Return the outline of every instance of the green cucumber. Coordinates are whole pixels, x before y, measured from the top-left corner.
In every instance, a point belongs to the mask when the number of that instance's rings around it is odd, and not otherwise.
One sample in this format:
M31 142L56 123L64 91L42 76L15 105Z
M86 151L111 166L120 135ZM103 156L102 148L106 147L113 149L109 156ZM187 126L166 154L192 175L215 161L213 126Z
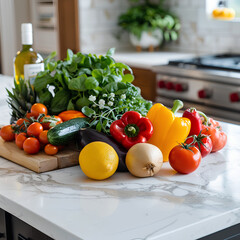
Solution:
M55 126L55 127L50 129L47 134L48 140L52 145L64 145L68 143L74 139L79 130L88 126L88 118L75 118L62 123Z

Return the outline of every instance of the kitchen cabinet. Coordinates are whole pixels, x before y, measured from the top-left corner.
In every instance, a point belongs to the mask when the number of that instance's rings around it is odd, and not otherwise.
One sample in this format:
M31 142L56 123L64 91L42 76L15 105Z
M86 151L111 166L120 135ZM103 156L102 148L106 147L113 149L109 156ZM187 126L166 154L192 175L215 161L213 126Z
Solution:
M133 84L141 89L141 94L143 97L144 98L148 100L155 101L156 99L156 75L153 71L149 69L139 68L132 67L133 72L135 79L134 78Z
M33 227L14 216L7 212L2 209L0 209L0 239L7 240L40 240L38 239L45 240L54 240Z
M235 240L239 240L240 238L240 224L236 224L238 225L235 225L226 229L222 230L205 237L198 239L201 240L218 240L222 239L226 240L228 239Z
M5 210L4 212L1 208L0 210L0 239L3 240L7 240L7 232L6 225L5 214Z
M58 58L62 59L66 57L66 52L68 48L73 50L74 52L78 52L80 47L79 44L79 32L78 9L78 0L35 0L30 2L31 6L32 20L34 31L34 46L35 50L45 55L49 55L52 51L56 51L58 54Z

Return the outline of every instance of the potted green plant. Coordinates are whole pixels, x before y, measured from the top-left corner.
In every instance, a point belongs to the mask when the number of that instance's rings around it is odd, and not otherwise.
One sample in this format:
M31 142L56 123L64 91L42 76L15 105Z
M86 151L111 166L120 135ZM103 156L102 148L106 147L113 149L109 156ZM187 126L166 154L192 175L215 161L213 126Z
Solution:
M118 25L130 33L130 40L133 45L137 47L139 51L143 48L149 48L149 50L153 50L155 47L159 46L165 42L174 41L178 40L178 33L180 28L180 24L179 20L175 15L171 13L165 8L163 4L163 0L160 0L156 3L151 2L151 0L131 0L129 1L134 2L128 10L124 13L119 16L118 21Z

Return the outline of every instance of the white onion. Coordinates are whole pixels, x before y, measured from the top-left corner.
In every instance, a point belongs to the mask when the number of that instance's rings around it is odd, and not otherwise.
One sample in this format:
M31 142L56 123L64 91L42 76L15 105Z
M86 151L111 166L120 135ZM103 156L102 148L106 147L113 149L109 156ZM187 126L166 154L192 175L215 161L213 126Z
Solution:
M147 143L138 143L131 147L127 153L126 158L126 165L128 169L131 174L137 177L149 177L155 175L161 169L163 162L163 157L162 153L160 149L154 145Z

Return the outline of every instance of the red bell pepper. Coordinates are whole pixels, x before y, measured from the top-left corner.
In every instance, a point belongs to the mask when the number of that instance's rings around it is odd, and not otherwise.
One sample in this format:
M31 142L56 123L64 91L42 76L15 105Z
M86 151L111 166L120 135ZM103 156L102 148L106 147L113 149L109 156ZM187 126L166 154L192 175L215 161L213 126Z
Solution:
M129 112L124 113L120 119L113 122L110 127L110 133L116 141L120 142L123 146L127 149L131 148L134 145L138 143L143 143L148 141L151 137L153 133L153 126L151 122L148 118L144 117L143 117L137 112L133 111L129 111Z
M182 117L188 118L191 122L191 128L188 136L196 135L200 135L199 134L202 128L202 124L201 117L197 110L194 108L187 108L189 109L185 110Z

